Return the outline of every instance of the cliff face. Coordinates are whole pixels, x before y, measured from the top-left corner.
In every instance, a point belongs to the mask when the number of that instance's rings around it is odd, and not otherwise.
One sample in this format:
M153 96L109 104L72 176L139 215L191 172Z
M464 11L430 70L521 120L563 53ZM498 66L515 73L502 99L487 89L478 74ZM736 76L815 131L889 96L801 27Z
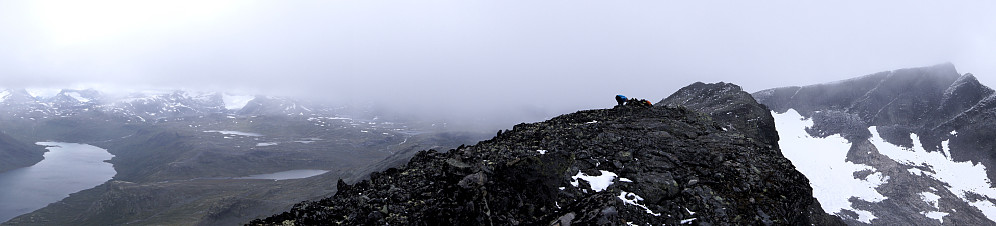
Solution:
M297 204L292 210L269 218L252 221L250 225L272 225L290 223L301 225L353 224L372 225L396 224L411 225L567 225L573 224L650 225L693 223L707 224L755 225L759 224L824 225L842 224L840 219L826 214L814 198L808 182L770 141L778 138L772 126L752 130L744 123L760 120L773 125L770 113L750 110L750 120L738 121L727 118L711 117L718 109L726 112L743 113L737 109L764 109L754 102L738 98L747 95L736 86L724 85L695 88L712 94L698 98L687 96L685 103L710 103L691 107L714 110L703 112L672 106L638 107L622 106L611 109L589 110L563 115L544 122L516 125L512 130L500 132L495 138L480 143L443 152L432 150L420 152L405 166L371 174L370 179L351 185L339 181L336 195L325 199Z

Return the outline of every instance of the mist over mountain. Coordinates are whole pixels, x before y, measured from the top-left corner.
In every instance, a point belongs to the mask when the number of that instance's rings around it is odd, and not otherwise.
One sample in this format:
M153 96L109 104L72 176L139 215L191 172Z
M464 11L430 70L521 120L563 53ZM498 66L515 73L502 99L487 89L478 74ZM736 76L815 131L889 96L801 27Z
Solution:
M466 147L493 134L489 126L531 115L539 118L552 112L539 110L503 117L422 117L417 111L401 112L372 103L345 105L289 97L181 90L117 92L94 89L63 89L40 96L38 90L7 89L0 92L0 139L6 167L17 169L43 161L44 149L31 143L46 141L83 143L105 148L116 173L110 181L75 193L58 202L6 221L10 225L159 223L212 225L245 223L278 224L289 221L305 224L339 221L361 224L390 222L406 224L421 222L456 223L581 223L602 222L652 224L737 222L741 224L845 224L991 225L996 212L996 190L992 187L993 141L994 92L971 74L959 74L952 64L888 71L831 83L769 89L750 94L730 83L695 83L678 90L651 107L630 105L565 114L542 122L520 124L478 144ZM308 171L317 173L276 179L249 179Z
M996 225L996 172L996 92L990 87L996 79L996 1L654 1L475 1L453 0L412 1L112 0L0 0L0 225L127 225L350 224L649 225ZM629 96L630 104L614 107L616 95Z
M875 2L812 2L778 3L641 1L630 5L605 2L476 2L441 0L425 3L350 2L330 1L282 2L221 0L213 2L186 0L162 2L130 2L98 0L87 3L16 1L1 4L0 41L10 48L0 54L0 87L27 88L119 90L181 89L286 97L310 101L329 101L336 105L371 105L389 112L406 112L433 119L458 119L483 125L500 118L503 124L488 126L493 130L524 121L535 122L572 111L602 107L606 97L621 93L658 101L676 89L695 82L734 82L752 92L774 87L834 81L869 72L912 67L949 61L977 74L982 82L992 82L996 30L989 21L995 21L996 3L972 1L940 2L912 2L892 0Z

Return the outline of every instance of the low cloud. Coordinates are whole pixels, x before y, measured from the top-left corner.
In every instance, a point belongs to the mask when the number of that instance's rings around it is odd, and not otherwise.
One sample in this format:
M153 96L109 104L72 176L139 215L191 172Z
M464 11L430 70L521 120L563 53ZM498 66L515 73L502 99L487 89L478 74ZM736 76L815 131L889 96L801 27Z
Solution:
M48 1L6 1L0 4L0 41L5 48L0 54L0 87L67 87L95 84L106 87L146 88L155 87L221 90L307 97L335 102L374 104L390 111L480 121L499 119L510 121L535 120L580 109L611 107L615 93L657 101L691 82L734 82L751 91L774 87L826 82L888 70L953 62L962 73L971 72L991 86L996 72L991 63L996 59L995 3L885 1L881 2L805 3L791 1L762 3L716 2L677 3L650 1L615 3L588 1L513 1L491 2L444 1L412 2L363 1L228 1L207 6L197 1L181 1L153 7L124 4L120 1L98 1L95 8L63 9ZM51 12L70 12L77 18L62 18Z

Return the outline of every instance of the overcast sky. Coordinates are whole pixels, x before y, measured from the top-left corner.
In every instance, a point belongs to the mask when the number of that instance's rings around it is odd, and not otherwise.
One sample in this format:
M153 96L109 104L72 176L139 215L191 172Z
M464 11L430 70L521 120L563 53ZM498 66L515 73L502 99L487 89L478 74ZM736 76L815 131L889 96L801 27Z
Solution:
M258 1L242 0L220 1L181 0L161 1L0 1L0 87L168 87L318 96L336 100L371 101L414 111L450 109L473 113L525 107L556 113L614 105L613 96L618 93L656 101L695 81L736 83L751 91L783 86L828 82L888 70L953 62L962 73L971 72L990 87L996 83L996 5L991 1L834 1L826 4L809 1L692 1L514 1L369 1Z

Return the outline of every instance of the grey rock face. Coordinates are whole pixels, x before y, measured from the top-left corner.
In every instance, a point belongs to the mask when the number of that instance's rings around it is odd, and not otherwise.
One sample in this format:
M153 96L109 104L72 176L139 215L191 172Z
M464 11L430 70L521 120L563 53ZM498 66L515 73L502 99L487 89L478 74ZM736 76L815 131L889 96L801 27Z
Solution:
M748 93L742 91L741 87L730 83L723 83L707 84L699 82L683 88L654 105L682 106L690 109L706 113L715 120L724 122L724 128L740 130L744 135L770 145L777 147L778 135L770 111L766 106L758 104L756 100Z

